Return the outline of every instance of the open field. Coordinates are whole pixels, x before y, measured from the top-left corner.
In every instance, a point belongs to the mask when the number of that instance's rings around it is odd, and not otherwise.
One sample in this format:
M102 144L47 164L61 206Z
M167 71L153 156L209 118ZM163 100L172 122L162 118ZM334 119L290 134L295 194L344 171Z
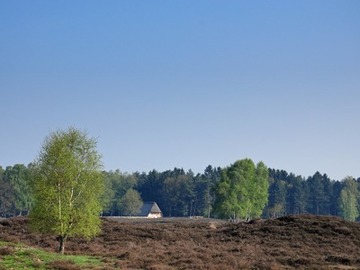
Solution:
M93 266L87 265L89 269L219 269L223 270L228 269L360 269L360 224L348 222L336 217L301 215L268 220L257 220L247 223L230 224L217 220L201 219L197 220L189 219L159 219L155 220L141 219L115 219L103 218L103 232L93 240L69 239L65 250L67 254L93 256L101 262ZM0 267L4 261L5 256L11 255L11 247L7 247L5 243L21 243L30 247L53 252L57 246L55 237L42 235L30 232L28 226L28 219L23 217L0 220L0 239L3 243L0 249ZM47 264L47 269L85 269L70 263Z

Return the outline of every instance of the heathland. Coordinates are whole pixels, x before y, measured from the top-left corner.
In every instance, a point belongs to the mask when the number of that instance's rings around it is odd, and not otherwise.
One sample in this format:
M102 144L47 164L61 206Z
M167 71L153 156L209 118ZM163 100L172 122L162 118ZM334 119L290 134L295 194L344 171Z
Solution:
M6 269L10 262L18 267L13 269L149 269L155 270L174 269L335 269L360 269L360 224L343 220L337 217L306 215L288 216L273 219L259 219L248 222L231 223L214 219L167 218L155 219L102 218L102 233L89 241L71 237L66 244L66 255L62 256L56 254L57 239L53 236L31 232L27 217L19 217L0 220L0 269ZM20 255L19 243L26 248L21 255L28 255L26 267L22 268L24 258ZM41 255L41 252L57 255L54 259L49 259L49 255ZM31 250L41 250L36 252Z

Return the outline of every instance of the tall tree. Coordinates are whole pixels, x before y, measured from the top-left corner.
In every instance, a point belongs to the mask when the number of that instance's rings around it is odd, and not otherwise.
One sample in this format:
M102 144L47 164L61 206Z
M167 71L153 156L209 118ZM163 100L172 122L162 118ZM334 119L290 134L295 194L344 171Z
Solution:
M269 179L268 173L268 169L264 163L260 161L256 166L254 181L253 185L251 185L252 187L251 197L253 206L252 207L249 217L252 218L256 218L260 217L268 201Z
M31 206L31 197L29 183L29 169L25 165L21 164L17 164L12 167L10 166L6 167L5 176L9 181L11 185L12 190L14 197L14 203L15 209L16 214L20 215L24 212L28 212Z
M1 166L0 168L0 216L4 216L5 217L7 216L14 215L15 209L15 198L13 190L10 181L6 176L5 178L5 171Z
M268 203L266 207L265 213L265 217L273 217L271 218L279 217L284 215L286 210L286 201L287 189L287 185L286 181L277 179L270 178L269 194L269 198Z
M198 203L197 202L198 208L198 215L204 215L210 218L210 215L213 210L213 206L215 198L214 189L215 185L220 181L221 168L214 168L210 165L206 167L200 179L198 176L199 181L196 182L196 196Z
M330 215L336 216L340 216L339 202L340 194L343 188L343 182L339 181L334 181L332 188L332 192L330 202ZM357 185L358 186L359 186L358 182ZM358 200L360 199L358 196Z
M165 178L169 176L169 171L161 173L155 170L153 170L148 173L149 174L143 173L138 176L139 180L137 187L137 189L141 195L143 201L156 201L156 202L165 215L169 212L167 211L168 207L167 206L168 204L164 190L165 183Z
M120 198L118 202L118 206L120 211L120 214L126 216L131 215L135 215L140 213L140 210L143 203L140 196L139 192L131 188L132 189L127 190L123 197Z
M104 185L104 190L103 194L101 198L102 210L102 215L110 215L110 217L113 213L114 205L115 192L113 188L113 184L111 180L107 177L109 173L105 171L103 171Z
M166 202L164 210L167 216L185 216L190 215L190 210L192 202L192 198L191 181L192 179L190 175L185 173L183 169L174 168L174 170L165 172L163 173L164 177L164 182L162 189L164 198Z
M221 171L221 179L217 184L215 188L215 195L214 210L216 215L221 218L227 218L236 219L240 209L238 197L235 190L233 181L230 180L227 173L227 169L226 168Z
M121 215L121 210L119 207L119 200L125 195L127 191L131 189L135 189L138 180L135 174L122 173L118 170L114 171L104 172L105 186L105 193L102 200L105 207L104 212L105 215Z
M308 187L306 184L305 180L300 176L295 176L294 174L290 174L288 180L287 179L288 185L287 195L286 202L286 214L291 215L301 214L306 212L306 208L308 195Z
M306 182L308 187L308 204L307 208L310 213L317 215L330 215L330 197L332 188L332 184L330 180L326 174L321 175L318 171L313 176L308 178Z
M359 194L357 182L351 177L346 177L344 180L344 186L340 193L339 201L340 215L345 219L350 221L354 221L358 218L359 214L358 205L358 201Z
M259 162L256 167L251 159L245 159L234 162L234 164L224 170L221 175L221 179L215 189L216 193L215 210L218 215L223 218L246 219L256 218L260 216L268 200L268 191L269 185L268 174L268 170L264 163Z
M74 128L70 128L65 131L59 131L51 133L45 140L40 151L39 157L35 162L33 179L32 184L34 200L34 205L30 214L32 227L37 231L49 233L56 235L59 241L59 252L64 253L66 239L70 236L74 236L90 238L97 234L100 230L100 222L99 215L101 211L101 197L104 185L101 170L101 158L96 149L96 140L88 137L86 133L80 131Z

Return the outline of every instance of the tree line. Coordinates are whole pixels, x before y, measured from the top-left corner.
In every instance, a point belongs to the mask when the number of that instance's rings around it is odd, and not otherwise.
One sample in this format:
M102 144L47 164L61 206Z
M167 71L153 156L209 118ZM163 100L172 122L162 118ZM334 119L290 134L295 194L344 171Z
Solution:
M354 221L359 218L360 194L360 178L356 179L352 177L348 176L341 181L329 179L328 175L317 172L312 176L306 178L289 173L284 170L269 169L269 181L270 183L268 195L269 201L262 214L265 218L306 213L317 215L329 215L340 216L348 220Z
M341 181L329 179L328 175L317 172L312 176L306 178L286 171L271 168L267 169L263 163L255 165L250 159L244 159L233 164L226 168L207 166L203 173L196 173L179 168L161 172L154 170L147 172L124 173L118 170L101 172L106 186L102 197L103 215L127 215L136 214L143 201L156 201L165 217L175 217L198 216L224 218L241 218L245 219L257 217L269 218L306 213L318 215L329 215L340 216L349 220L355 220L359 219L360 191L360 178L347 177ZM29 184L33 175L34 165L17 164L4 168L0 167L0 216L4 217L8 216L27 215L31 209L33 200ZM265 176L259 178L260 171ZM262 185L263 189L256 189Z
M89 137L86 133L72 127L66 130L53 132L45 138L37 158L29 165L18 164L0 169L0 216L9 216L29 214L31 228L37 232L55 234L59 242L59 252L64 254L66 238L71 237L92 238L102 230L99 215L136 215L139 211L143 200L156 201L163 210L164 216L203 216L227 219L246 220L262 217L276 217L289 214L311 213L318 215L339 215L348 220L356 220L359 216L359 181L349 177L340 182L330 180L326 174L322 175L317 172L313 176L306 179L282 170L268 169L263 162L255 163L250 159L239 160L225 168L208 166L203 173L194 174L191 170L186 172L178 168L161 172L153 170L148 173L139 173L125 174L118 171L102 171L101 155L96 150L97 140Z

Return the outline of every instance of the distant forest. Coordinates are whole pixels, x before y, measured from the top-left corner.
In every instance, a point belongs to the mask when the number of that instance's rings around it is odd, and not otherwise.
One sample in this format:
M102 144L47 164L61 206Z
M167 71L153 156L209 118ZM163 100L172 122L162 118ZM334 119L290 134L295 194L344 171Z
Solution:
M177 168L161 172L154 170L147 173L123 173L118 170L114 171L104 171L105 191L103 199L103 215L120 215L137 213L130 209L139 207L139 201L155 201L159 206L165 217L183 217L194 216L217 217L214 211L217 184L221 179L221 172L225 169L209 165L203 172L195 174L191 170L187 171ZM341 181L329 179L327 175L318 172L307 178L282 170L268 168L268 175L269 186L268 191L268 199L261 216L265 218L272 218L287 215L293 215L306 213L318 215L329 215L340 216L349 220L355 220L359 219L360 191L360 178L347 177ZM0 167L0 216L4 217L20 215L27 215L31 208L32 201L30 187L32 165L18 164L4 168Z

